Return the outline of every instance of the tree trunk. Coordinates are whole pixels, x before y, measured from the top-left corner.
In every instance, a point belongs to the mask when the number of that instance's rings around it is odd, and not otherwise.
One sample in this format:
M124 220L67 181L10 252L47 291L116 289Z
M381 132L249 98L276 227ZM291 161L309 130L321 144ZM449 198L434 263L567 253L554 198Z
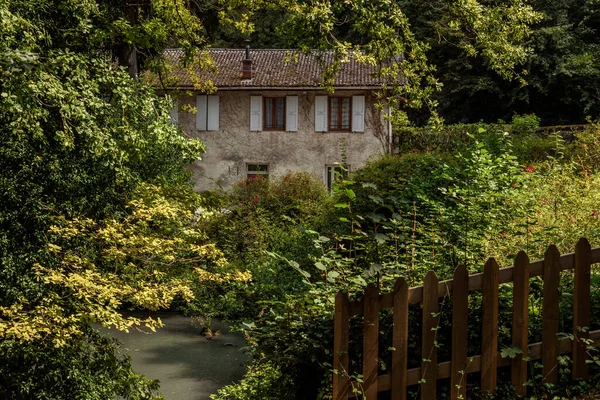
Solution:
M133 79L137 79L138 75L138 62L137 51L135 47L122 41L119 46L119 50L118 59L119 65L127 67L128 73ZM136 25L137 21L137 6L126 1L123 3L123 12L127 21L132 27Z
M127 67L128 73L133 79L137 79L138 75L138 69L137 50L132 46L126 43L121 43L118 56L119 65Z

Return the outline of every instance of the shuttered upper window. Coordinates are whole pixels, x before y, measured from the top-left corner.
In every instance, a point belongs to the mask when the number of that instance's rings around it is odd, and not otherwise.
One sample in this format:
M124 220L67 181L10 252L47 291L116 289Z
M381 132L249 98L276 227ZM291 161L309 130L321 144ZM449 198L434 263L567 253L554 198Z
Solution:
M344 132L350 131L355 132L364 132L365 126L365 95L355 95L351 97L330 97L318 94L315 98L315 132L339 131Z
M198 95L196 98L196 129L203 131L215 131L219 130L219 96L215 95Z
M264 97L263 99L264 103L263 107L264 113L263 130L284 130L286 125L285 97Z
M292 95L281 97L265 97L258 95L252 95L250 98L250 131L272 130L294 132L298 131L298 96Z
M329 97L329 130L334 131L351 131L351 98L347 97Z

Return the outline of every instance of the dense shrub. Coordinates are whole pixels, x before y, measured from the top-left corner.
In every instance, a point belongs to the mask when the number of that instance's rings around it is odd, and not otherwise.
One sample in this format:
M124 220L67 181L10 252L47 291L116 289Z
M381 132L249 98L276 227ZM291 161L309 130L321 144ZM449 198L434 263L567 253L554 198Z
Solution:
M331 203L329 196L319 179L303 173L288 173L282 177L265 180L260 177L255 177L239 182L231 191L221 194L220 210L210 220L207 228L231 262L239 262L245 265L259 264L268 258L265 251L274 251L299 258L308 258L304 250L307 246L297 241L303 241L302 229L326 225L327 208Z
M539 126L541 119L532 113L528 115L514 115L510 125L511 133L518 135L534 135L536 130Z
M256 303L261 300L280 299L287 293L305 292L306 288L301 281L301 277L287 263L273 259L269 254L274 253L296 260L304 268L309 268L314 250L311 238L305 231L320 230L330 225L332 204L332 198L319 180L305 173L289 173L281 177L267 180L257 177L242 181L229 191L209 194L210 200L199 214L200 223L228 260L230 271L245 271L251 278L244 282L237 280L202 283L195 290L197 300L183 307L186 313L211 317L235 318L244 315L256 315L262 308Z

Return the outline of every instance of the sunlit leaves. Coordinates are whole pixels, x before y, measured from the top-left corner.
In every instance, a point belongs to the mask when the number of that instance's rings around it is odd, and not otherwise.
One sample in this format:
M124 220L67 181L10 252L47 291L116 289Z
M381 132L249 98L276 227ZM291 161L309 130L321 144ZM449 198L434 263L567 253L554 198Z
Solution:
M99 223L87 218L67 219L59 216L48 232L47 250L60 262L57 266L36 264L34 268L36 279L46 287L45 300L39 304L31 306L25 298L8 307L0 307L0 337L22 341L50 341L56 346L62 346L75 337L83 335L82 327L91 322L126 331L141 324L153 329L160 326L160 322L150 318L145 320L122 315L120 310L126 303L150 310L167 309L176 297L189 301L193 296L191 288L194 280L219 282L246 281L252 279L249 273L241 271L220 274L217 270L226 264L222 253L206 240L205 235L194 226L194 216L186 199L169 196L159 186L141 185L135 199L130 201L125 219L108 219ZM216 271L210 272L205 269L210 263ZM185 272L196 270L196 279Z

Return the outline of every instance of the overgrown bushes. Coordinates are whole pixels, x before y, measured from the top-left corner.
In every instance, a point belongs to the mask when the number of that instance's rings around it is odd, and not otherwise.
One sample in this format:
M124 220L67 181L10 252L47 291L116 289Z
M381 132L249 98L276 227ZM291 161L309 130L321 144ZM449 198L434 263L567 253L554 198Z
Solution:
M313 248L311 240L306 231L323 229L331 224L332 199L320 181L310 175L302 173L289 173L282 177L266 180L261 177L255 177L240 182L228 192L218 192L205 195L208 199L204 208L199 211L199 222L229 261L231 270L245 270L252 278L246 282L232 281L198 286L195 290L197 300L183 307L187 313L228 318L256 315L261 309L259 301L283 298L286 294L306 291L299 275L284 262L273 259L268 253L276 253L296 261L304 268L310 267Z
M351 298L360 295L367 283L376 283L382 291L390 291L396 278L403 276L413 285L419 285L430 268L441 278L449 278L457 263L465 263L471 273L481 270L487 257L494 256L502 266L508 265L519 250L525 249L532 258L541 257L548 244L556 243L561 251L571 251L578 237L585 236L596 246L600 235L600 221L596 204L600 191L600 176L594 153L589 150L597 145L598 125L592 125L572 142L566 142L558 134L542 140L543 146L538 146L533 132L538 122L533 116L514 119L514 129L502 125L453 127L456 131L443 133L437 138L425 131L412 135L410 150L397 157L387 156L372 162L335 187L332 201L319 197L318 206L305 213L290 211L307 208L286 205L279 200L278 183L245 182L228 196L245 205L234 211L220 215L222 225L232 220L238 232L244 229L284 230L286 235L268 233L263 241L235 245L247 251L264 250L259 257L265 275L255 275L253 285L281 285L285 291L271 291L257 303L259 312L245 315L245 323L238 325L247 337L254 360L247 376L238 384L222 389L214 399L308 398L327 398L330 375L333 299L338 290L347 291ZM534 323L539 312L542 285L536 281L531 284L532 314L531 338L538 338L541 330ZM479 298L473 293L470 344L475 352L479 342ZM409 335L412 362L418 364L420 359L418 323L412 323ZM565 276L561 292L564 327L570 324L569 277ZM446 343L449 336L448 303L442 307L439 342ZM563 386L551 388L536 384L535 396L566 393ZM509 307L512 295L509 286L501 289L501 303ZM389 321L389 316L382 315L382 343L386 343ZM510 320L501 317L500 335L510 335ZM264 222L248 227L243 220L249 216ZM361 369L355 364L350 372L359 388L360 376L353 374ZM280 215L281 209L294 221L307 221L303 224L292 224ZM594 310L600 307L598 292L593 291ZM498 392L508 399L510 388L506 385ZM381 357L382 369L390 352L383 350ZM351 344L354 354L360 354L360 343ZM417 322L420 310L417 306L411 312ZM256 391L258 373L262 380L260 393ZM238 240L231 238L220 242L227 245ZM352 329L361 330L358 319ZM280 218L287 222L278 226Z

